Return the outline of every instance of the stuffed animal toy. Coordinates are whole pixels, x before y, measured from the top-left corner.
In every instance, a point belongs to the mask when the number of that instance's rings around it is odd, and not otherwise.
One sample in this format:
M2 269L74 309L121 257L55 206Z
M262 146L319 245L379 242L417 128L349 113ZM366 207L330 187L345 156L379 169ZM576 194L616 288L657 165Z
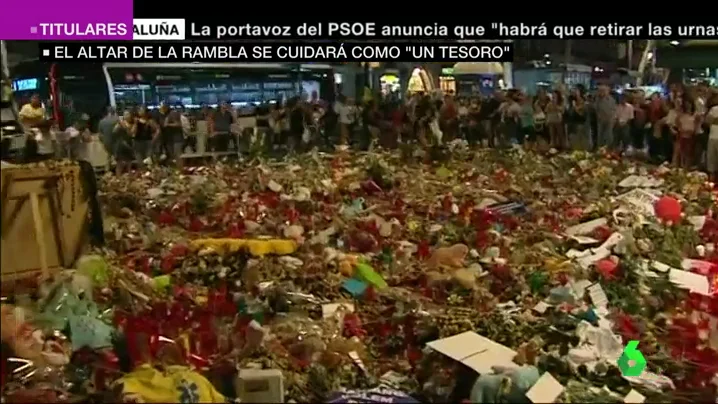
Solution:
M2 304L0 307L0 325L2 329L0 333L3 342L7 344L13 351L16 356L32 361L36 367L40 367L49 365L56 366L60 366L69 363L69 358L64 349L57 341L46 341L42 331L32 326L27 319L26 313L22 308L7 304Z
M458 268L464 267L464 260L469 252L469 248L463 244L456 244L450 247L442 247L435 250L429 259L428 264L430 268L439 268L443 267Z
M235 253L245 248L253 257L263 257L270 254L277 255L290 255L297 251L298 245L295 240L269 239L199 239L191 241L189 247L194 250L210 250L214 253L220 254L229 253Z

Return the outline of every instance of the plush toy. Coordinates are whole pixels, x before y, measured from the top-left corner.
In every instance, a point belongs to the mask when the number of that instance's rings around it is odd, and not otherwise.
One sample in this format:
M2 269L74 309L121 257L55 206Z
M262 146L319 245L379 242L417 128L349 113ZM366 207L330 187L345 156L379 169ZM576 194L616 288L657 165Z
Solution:
M477 380L472 389L470 399L471 403L496 403L500 402L531 403L524 394L539 380L539 373L537 368L533 366L522 366L522 367L497 374L485 374L480 376Z
M465 289L469 289L470 290L476 288L476 282L478 278L478 273L466 268L462 268L456 270L452 275L453 281L460 286Z
M464 260L469 252L469 248L463 244L456 244L450 247L442 247L435 250L429 259L428 264L431 268L449 267L454 268L460 268L464 267Z
M682 215L682 207L680 202L676 198L668 196L663 196L655 203L654 208L656 216L661 220L665 222L677 223L681 221Z
M291 225L284 228L283 233L284 233L284 237L288 239L293 240L301 244L303 241L304 228L300 225Z
M0 334L2 341L8 345L18 357L32 361L36 367L47 366L47 365L60 366L69 363L69 358L64 348L57 341L46 341L42 331L33 326L28 322L26 314L22 308L7 304L2 304L0 307L0 324L2 328Z
M358 256L351 254L343 254L339 259L339 270L341 274L347 277L354 277L355 267L358 262Z
M253 257L262 257L269 254L280 255L290 255L297 251L298 246L296 241L292 240L270 239L266 240L258 239L198 239L191 241L189 247L195 250L208 250L214 253L222 254L225 253L235 253L245 248Z

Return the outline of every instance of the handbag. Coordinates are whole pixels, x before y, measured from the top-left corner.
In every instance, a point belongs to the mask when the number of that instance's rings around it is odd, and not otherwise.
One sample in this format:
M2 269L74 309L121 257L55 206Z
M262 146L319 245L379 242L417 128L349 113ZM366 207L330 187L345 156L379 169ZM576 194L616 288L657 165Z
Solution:
M310 130L306 125L302 134L302 141L304 144L308 144L310 142L311 138L311 132Z

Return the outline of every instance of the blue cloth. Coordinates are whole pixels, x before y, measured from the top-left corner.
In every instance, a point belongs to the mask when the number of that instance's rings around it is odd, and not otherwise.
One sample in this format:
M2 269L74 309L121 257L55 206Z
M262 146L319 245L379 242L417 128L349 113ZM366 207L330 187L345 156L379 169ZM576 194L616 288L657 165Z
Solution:
M368 286L367 284L363 282L356 279L347 279L343 284L343 288L347 291L354 297L360 297L366 290Z

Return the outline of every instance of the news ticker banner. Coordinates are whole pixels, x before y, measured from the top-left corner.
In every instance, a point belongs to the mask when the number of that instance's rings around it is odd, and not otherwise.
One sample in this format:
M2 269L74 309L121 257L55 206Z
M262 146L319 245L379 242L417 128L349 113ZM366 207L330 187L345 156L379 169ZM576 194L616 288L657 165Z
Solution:
M445 42L410 43L390 42L318 42L308 43L248 42L244 41L186 42L124 42L97 42L85 41L83 42L43 42L39 43L41 60L56 62L210 62L329 62L333 63L359 61L419 61L424 62L439 61L443 62L462 61L497 61L504 62L513 60L513 47L511 43L493 42L469 43Z
M133 4L124 0L117 0L108 4L86 0L70 0L54 3L47 0L39 0L39 4L32 3L32 11L5 12L10 17L0 27L0 39L49 40L171 40L178 41L191 39L206 40L368 40L422 41L427 40L509 40L525 38L594 39L718 39L718 23L712 21L701 23L703 17L691 18L683 24L679 19L669 22L650 17L636 18L622 23L611 19L580 19L583 22L559 19L549 22L527 17L521 20L506 17L460 18L444 16L430 17L411 17L409 23L397 23L393 20L371 21L364 19L357 21L325 21L310 17L298 17L293 21L284 23L284 17L271 18L241 15L222 23L222 17L208 21L195 18L154 18L139 18L133 14ZM14 0L7 6L25 9L24 3Z

